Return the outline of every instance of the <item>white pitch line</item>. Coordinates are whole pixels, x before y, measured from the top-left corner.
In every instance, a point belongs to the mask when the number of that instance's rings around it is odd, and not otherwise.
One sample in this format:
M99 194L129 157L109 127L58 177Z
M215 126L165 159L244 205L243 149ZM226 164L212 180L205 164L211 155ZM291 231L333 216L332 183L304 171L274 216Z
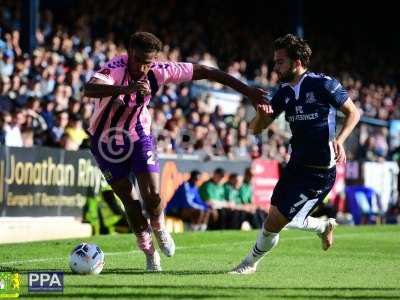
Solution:
M241 245L250 243L254 241L255 240L248 240L246 241L226 243L217 243L193 246L188 246L176 247L177 250L191 249L200 248L219 247L222 245ZM54 257L52 258L46 258L34 259L20 260L5 262L0 263L0 265L8 265L24 263L44 262L55 261L59 261L67 259L64 257ZM128 250L130 251L110 252L105 252L105 256L116 256L121 255L141 253L141 251L139 250ZM291 240L308 239L311 237L298 237L296 238L288 238Z
M223 243L204 244L193 246L188 246L176 247L177 250L182 249L208 248L211 247L221 247L221 245L243 245L248 244L255 241L254 239L250 240L244 240L246 241ZM66 260L66 257L54 257L52 258L43 258L22 260L18 260L5 262L1 262L0 265L4 266L5 265L10 265L28 263L42 262L59 261ZM128 250L130 251L110 252L105 252L105 256L114 256L132 254L141 253L141 250ZM288 237L284 238L281 242L297 240L303 240L312 239L316 237L309 235L311 236L295 237ZM358 237L361 235L358 233L352 234L336 234L335 237L338 238L349 238ZM365 235L381 235L381 232L370 232Z

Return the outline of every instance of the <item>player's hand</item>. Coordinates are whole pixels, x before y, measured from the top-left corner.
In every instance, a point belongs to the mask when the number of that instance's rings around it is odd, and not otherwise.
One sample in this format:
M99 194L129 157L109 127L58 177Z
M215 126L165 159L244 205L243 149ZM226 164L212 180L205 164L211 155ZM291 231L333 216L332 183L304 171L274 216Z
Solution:
M346 163L346 155L344 147L342 142L336 141L338 140L333 140L333 146L335 154L335 159L337 163Z
M271 105L267 103L261 103L256 106L257 113L259 113L261 115L271 115L273 114L273 110Z
M137 92L139 92L143 97L151 94L151 89L149 84L147 80L137 80L139 81L131 82L129 85L126 90L126 94L131 94Z
M140 80L136 81L136 88L140 95L143 96L143 97L151 94L151 89L148 81L146 80Z
M269 94L268 92L262 89L258 88L252 88L251 96L250 98L256 110L262 115L262 114L267 115L271 115L273 112L272 106L268 103L267 97Z
M262 107L257 107L256 114L255 118L250 122L249 127L249 128L253 134L260 134L268 125L268 123L266 123L267 118L264 116L269 115L271 114L267 112L264 111L269 109L272 113L272 108L268 107L271 106L266 104L268 106L264 108Z

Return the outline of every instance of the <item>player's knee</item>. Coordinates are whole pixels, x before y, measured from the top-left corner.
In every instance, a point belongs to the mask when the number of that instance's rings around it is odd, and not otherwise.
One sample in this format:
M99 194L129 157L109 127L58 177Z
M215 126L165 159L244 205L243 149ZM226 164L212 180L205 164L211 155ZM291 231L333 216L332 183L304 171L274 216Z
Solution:
M150 193L143 197L146 205L146 209L149 214L153 215L157 215L161 214L162 210L161 202L161 198L159 194L157 193Z
M142 196L145 202L152 203L160 203L161 201L161 199L160 194L154 191L149 191L149 192L142 194Z
M272 217L271 219L269 216L264 225L265 230L269 232L278 233L282 230L283 226L282 228Z
M266 220L264 224L264 227L267 231L276 233L280 232L285 225L289 222L285 216L283 216L275 206L271 206Z

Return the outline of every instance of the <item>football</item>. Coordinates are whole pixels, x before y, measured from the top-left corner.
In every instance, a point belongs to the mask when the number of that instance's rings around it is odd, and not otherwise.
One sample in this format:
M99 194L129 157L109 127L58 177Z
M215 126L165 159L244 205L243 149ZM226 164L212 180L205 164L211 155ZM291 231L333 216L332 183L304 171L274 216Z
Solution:
M104 264L104 253L96 244L81 243L73 249L70 255L69 262L70 268L74 273L83 274L98 274L102 271Z

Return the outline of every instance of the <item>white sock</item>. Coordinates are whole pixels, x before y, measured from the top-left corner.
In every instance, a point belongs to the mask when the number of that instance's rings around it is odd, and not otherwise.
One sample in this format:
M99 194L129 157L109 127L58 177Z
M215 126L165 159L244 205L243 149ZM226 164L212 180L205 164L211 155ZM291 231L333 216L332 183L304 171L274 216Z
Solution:
M288 223L285 228L301 229L299 230L312 231L318 233L322 233L325 231L326 227L326 221L325 221L321 219L308 216L302 223L297 220L293 219L292 222Z
M200 224L200 231L206 231L208 226L207 225L206 223L202 223L204 224Z
M192 231L199 231L200 227L200 225L196 224L192 224L191 227Z
M272 248L276 246L279 240L279 233L275 233L271 232L268 231L263 228L260 232L257 239L256 243L253 247L251 251L246 258L246 260L249 260L252 264L256 263L262 259Z

